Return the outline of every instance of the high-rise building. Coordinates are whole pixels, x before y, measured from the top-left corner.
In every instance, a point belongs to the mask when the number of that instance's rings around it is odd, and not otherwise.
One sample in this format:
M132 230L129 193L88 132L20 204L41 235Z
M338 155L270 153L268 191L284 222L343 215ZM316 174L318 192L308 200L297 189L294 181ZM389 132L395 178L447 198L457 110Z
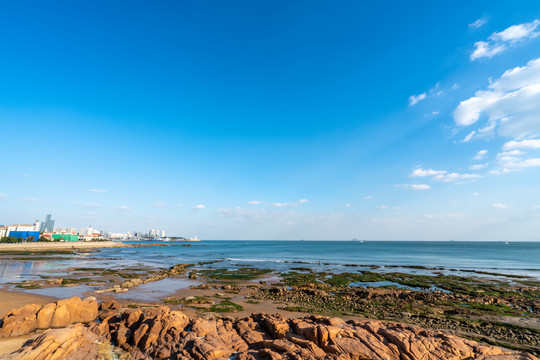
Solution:
M160 237L163 238L165 237L165 231L163 230L161 230Z
M39 232L52 232L54 228L55 220L52 220L50 214L47 214L44 222L42 223L41 224Z

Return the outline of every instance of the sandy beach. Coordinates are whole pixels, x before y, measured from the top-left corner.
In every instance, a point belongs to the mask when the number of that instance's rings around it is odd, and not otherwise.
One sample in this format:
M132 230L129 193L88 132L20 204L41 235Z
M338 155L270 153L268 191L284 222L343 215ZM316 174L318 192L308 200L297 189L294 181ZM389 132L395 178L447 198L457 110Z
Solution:
M0 244L0 251L4 252L33 251L43 251L67 249L87 249L110 248L126 247L126 245L120 242L108 241L99 241L95 242L32 242L22 243L4 244Z

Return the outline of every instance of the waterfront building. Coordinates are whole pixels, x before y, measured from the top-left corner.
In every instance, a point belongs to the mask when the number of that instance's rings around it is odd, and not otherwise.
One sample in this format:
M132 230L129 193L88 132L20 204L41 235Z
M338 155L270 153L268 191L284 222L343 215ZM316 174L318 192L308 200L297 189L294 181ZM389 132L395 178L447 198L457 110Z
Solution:
M10 231L8 236L14 237L16 238L20 238L26 241L36 241L38 240L40 236L40 232L38 231L19 231L15 230L17 231Z
M79 241L79 235L77 234L70 234L62 233L58 234L56 233L51 235L52 240L57 241Z
M44 222L42 223L41 224L40 228L40 232L52 232L54 229L55 220L52 220L50 214L47 214Z

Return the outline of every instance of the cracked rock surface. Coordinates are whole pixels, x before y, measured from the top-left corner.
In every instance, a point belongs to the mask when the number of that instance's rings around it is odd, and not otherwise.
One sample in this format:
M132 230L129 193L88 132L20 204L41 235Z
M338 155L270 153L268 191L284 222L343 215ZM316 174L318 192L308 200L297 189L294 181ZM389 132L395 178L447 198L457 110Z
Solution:
M93 312L83 316L85 321L76 321L77 317L65 317L63 328L48 330L24 344L19 350L4 358L21 360L32 359L46 360L51 359L169 359L222 360L303 359L338 360L380 359L413 360L457 359L508 360L538 360L534 356L476 342L445 333L397 323L387 323L371 320L352 320L346 322L342 319L317 316L290 319L279 315L257 314L238 319L209 316L190 319L180 311L172 311L165 305L145 312L139 309L124 309L115 301L106 301L101 303L94 319L87 320ZM1 323L0 334L6 325L13 329L39 328L33 325L33 315L37 319L41 308L27 308L8 314ZM86 302L90 308L93 300L72 298L73 303ZM31 326L22 325L31 322Z

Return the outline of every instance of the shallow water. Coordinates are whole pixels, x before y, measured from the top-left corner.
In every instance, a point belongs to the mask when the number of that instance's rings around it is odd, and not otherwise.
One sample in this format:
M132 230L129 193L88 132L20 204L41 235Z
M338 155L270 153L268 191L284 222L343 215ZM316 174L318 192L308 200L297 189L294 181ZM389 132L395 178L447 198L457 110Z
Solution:
M18 261L0 260L0 283L14 282L37 279L41 276L60 276L72 267L119 268L128 266L166 268L179 263L193 263L213 261L221 261L215 263L197 267L210 268L234 268L240 266L251 266L283 271L296 267L307 267L317 271L340 272L374 271L379 272L405 272L429 275L439 272L463 276L491 276L466 272L458 270L473 270L527 276L540 279L540 242L512 242L506 246L503 242L460 242L368 241L364 242L350 241L200 241L189 246L173 247L152 247L103 249L97 252L77 255L74 259L58 260ZM186 244L172 241L165 244ZM410 267L425 267L430 269L414 268Z
M132 288L127 292L114 294L115 297L125 299L130 299L138 301L156 301L166 297L174 295L176 290L184 289L201 284L201 282L199 282L187 279L177 278L167 278L162 280L145 284Z

